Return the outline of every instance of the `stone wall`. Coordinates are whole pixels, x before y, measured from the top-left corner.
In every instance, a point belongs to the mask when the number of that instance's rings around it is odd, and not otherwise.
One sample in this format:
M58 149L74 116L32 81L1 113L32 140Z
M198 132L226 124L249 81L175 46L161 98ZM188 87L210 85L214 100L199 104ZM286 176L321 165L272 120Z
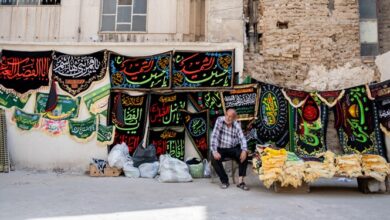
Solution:
M382 54L387 52L390 51L390 1L388 0L379 0L378 5L378 21L379 41L379 52Z
M261 35L258 53L246 53L244 57L245 62L244 73L258 80L296 89L315 90L338 89L357 85L380 79L372 62L365 64L361 61L360 52L359 29L359 13L357 0L310 0L306 1L296 0L259 0L259 16L258 31ZM334 6L328 4L334 1Z

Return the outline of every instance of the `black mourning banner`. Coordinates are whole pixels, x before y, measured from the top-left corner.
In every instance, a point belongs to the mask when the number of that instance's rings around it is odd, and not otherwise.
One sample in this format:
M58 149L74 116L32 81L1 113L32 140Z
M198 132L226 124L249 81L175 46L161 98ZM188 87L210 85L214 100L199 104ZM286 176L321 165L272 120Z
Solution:
M208 120L209 122L208 115L208 110L204 110L204 111L193 113L186 111L182 111L182 114L185 128L190 137L191 140L199 154L203 159L207 159L208 157L208 141L209 127Z
M251 120L257 118L258 106L258 93L259 91L256 84L251 84L247 85L243 85L237 86L231 91L222 92L224 112L231 108L236 110L237 114L238 120Z
M112 92L110 96L110 110L109 125L115 125L116 129L114 140L113 144L111 146L122 143L122 142L126 143L129 149L130 154L132 154L143 139L144 135L145 122L147 113L147 95L132 96L125 93L116 92Z
M170 88L171 66L171 60L172 52L165 52L167 53L158 54L150 56L140 57L129 57L111 53L109 63L111 84L112 88L141 89L165 89Z
M193 104L197 111L208 110L209 110L210 126L213 127L217 118L220 116L224 115L224 112L221 97L220 92L210 91L206 92L194 92L188 93L188 97L192 104Z
M227 88L232 87L233 83L234 69L234 50L228 51L202 52L179 51L175 51L173 58L172 84L175 89L188 89L211 88Z
M31 90L35 90L43 86L49 86L49 70L51 63L52 51L30 52L3 50L2 49L2 53L0 67L0 83L5 89L12 90L19 94L23 94Z
M177 93L173 94L151 94L151 101L149 111L149 125L152 127L180 126L182 126L182 118L180 110L182 109L186 109L187 103L187 95L184 93Z
M185 133L183 128L180 132L170 129L164 129L166 130L158 131L150 130L149 135L149 144L153 144L156 148L156 152L157 156L159 156L166 153L177 159L182 160L184 160L185 146Z
M95 53L84 55L71 55L58 52L55 52L53 58L53 79L57 81L60 87L65 91L73 96L76 96L81 93L85 91L90 87L93 82L103 79L106 73L107 66L108 52L106 51L100 51Z

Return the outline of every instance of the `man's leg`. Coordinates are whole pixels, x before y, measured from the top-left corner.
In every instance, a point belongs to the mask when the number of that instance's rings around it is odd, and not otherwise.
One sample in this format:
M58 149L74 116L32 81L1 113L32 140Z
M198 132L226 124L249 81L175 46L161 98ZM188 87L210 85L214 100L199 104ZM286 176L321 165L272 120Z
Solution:
M221 183L226 184L230 183L222 162L225 156L225 154L223 150L218 149L219 154L220 152L221 158L219 160L215 160L212 154L211 163L213 167L220 179Z
M243 182L244 177L246 176L246 172L248 163L248 158L247 158L242 162L241 163L240 156L242 151L241 148L237 147L235 148L234 149L234 154L233 156L235 160L236 160L239 165L239 184Z

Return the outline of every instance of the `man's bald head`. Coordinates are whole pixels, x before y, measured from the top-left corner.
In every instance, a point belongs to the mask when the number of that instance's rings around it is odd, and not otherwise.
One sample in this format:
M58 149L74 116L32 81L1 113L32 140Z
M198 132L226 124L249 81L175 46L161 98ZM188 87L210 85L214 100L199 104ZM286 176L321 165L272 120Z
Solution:
M227 110L225 116L225 120L226 124L231 125L236 119L237 118L237 114L236 110L235 110L231 108Z

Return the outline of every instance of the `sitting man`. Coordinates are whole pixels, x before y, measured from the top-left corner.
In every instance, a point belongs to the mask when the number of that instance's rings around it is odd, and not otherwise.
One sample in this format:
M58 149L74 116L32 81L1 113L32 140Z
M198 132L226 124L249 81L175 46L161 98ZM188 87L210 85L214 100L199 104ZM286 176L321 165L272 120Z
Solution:
M229 184L229 179L225 171L222 163L225 158L230 158L236 160L239 164L239 184L236 186L244 190L249 190L249 189L244 182L244 178L246 174L247 164L248 164L247 157L247 143L239 122L236 121L237 115L236 111L233 109L229 109L226 113L226 115L218 117L214 126L211 138L211 146L212 160L211 162L222 183L221 188L224 189L228 188Z

